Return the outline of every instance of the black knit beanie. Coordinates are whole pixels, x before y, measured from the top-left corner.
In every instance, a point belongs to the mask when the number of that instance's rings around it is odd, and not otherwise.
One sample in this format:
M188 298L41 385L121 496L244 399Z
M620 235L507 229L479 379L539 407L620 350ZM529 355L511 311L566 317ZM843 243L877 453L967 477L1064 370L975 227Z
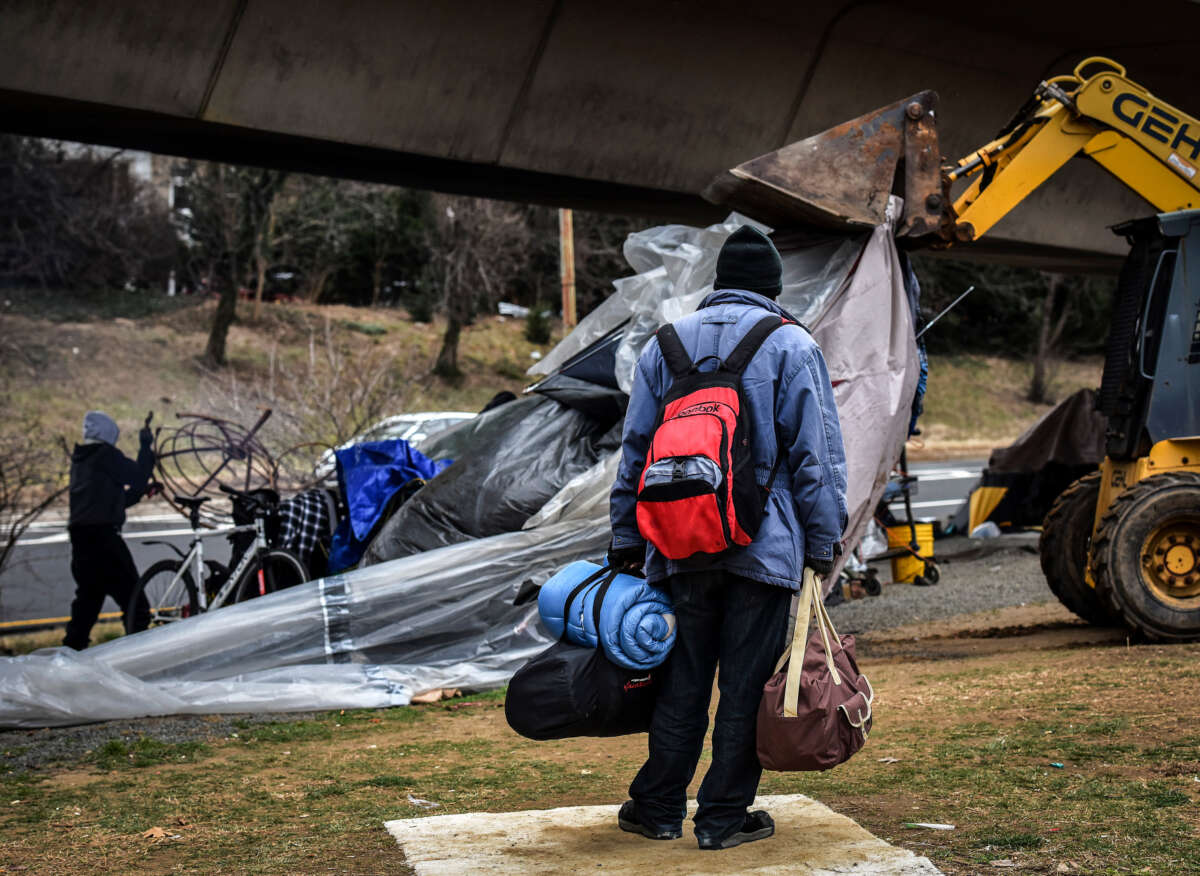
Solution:
M781 281L782 267L780 255L768 237L760 231L748 225L743 225L728 238L718 254L714 289L739 289L754 292L773 299L780 294L782 287Z

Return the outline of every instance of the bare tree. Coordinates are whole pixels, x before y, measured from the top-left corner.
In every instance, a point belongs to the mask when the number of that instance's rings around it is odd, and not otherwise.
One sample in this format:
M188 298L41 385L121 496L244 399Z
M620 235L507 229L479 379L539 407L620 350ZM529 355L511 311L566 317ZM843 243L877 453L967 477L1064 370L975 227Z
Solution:
M66 492L66 469L70 455L63 440L47 442L38 423L30 420L5 425L0 434L0 574L5 569L18 542L30 525Z
M258 293L265 279L265 248L273 213L273 204L287 176L285 172L201 162L187 167L186 207L183 232L190 245L189 264L193 277L201 285L210 285L220 293L203 359L212 368L226 365L226 344L228 331L235 318L239 291L247 281L253 266L259 267Z
M529 265L533 238L526 209L509 203L482 199L439 195L432 199L431 221L428 225L431 277L439 290L448 323L433 372L444 377L459 377L458 348L462 328L470 322L481 305L490 308Z
M279 456L298 443L335 446L351 438L384 417L403 411L413 383L410 375L416 370L416 350L399 354L383 345L365 344L338 334L327 317L320 328L311 329L307 352L302 358L283 360L274 344L270 349L267 373L246 380L231 373L217 382L211 405L216 412L243 420L261 406L271 407L274 413L264 432L264 441L273 455Z
M0 134L0 282L37 284L43 288L82 289L108 289L156 284L167 275L176 246L164 202L148 187L132 177L120 151L102 154L84 146Z
M252 319L257 320L260 314L266 282L267 271L270 265L272 252L279 243L275 235L276 221L275 199L268 204L266 221L258 228L255 236L254 255L254 262L256 273L254 299L252 311Z
M278 223L280 241L284 243L283 260L298 264L303 274L302 297L310 303L319 303L324 296L330 280L347 259L354 230L365 220L365 211L362 205L368 187L363 184L321 177L302 176L292 179L280 198Z
M1070 316L1074 291L1061 273L1043 273L1046 280L1046 294L1041 304L1040 323L1034 359L1034 367L1028 395L1029 401L1036 403L1054 402L1050 392L1050 361L1057 349Z

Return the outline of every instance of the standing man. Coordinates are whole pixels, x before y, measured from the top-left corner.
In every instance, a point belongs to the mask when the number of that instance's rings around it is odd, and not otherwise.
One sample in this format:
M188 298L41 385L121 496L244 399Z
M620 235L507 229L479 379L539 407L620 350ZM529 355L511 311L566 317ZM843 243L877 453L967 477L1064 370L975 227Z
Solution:
M756 715L762 690L784 648L792 594L799 590L805 565L822 575L830 574L847 518L845 457L840 427L824 359L813 337L774 301L781 292L781 258L768 237L745 225L729 237L718 256L714 289L695 313L673 324L686 353L703 371L716 367L715 357L724 362L751 328L773 314L787 321L768 335L742 372L741 385L751 427L749 441L756 483L769 488L762 523L747 546L670 561L639 531L636 508L639 483L660 410L673 378L657 337L648 343L637 365L624 428L621 465L611 494L612 564L627 570L644 568L648 580L670 591L678 624L676 641L662 680L649 735L649 757L634 780L618 818L620 828L654 839L678 839L686 812L686 790L695 772L706 731L714 677L719 662L719 699L712 744L712 763L698 792L695 832L701 849L717 850L772 836L775 823L765 811L749 812L762 772L756 753Z
M146 490L155 462L149 416L139 433L140 447L136 462L123 455L116 447L120 431L114 420L102 411L88 411L83 420L82 443L75 446L72 456L69 487L69 531L72 550L71 570L76 584L76 593L63 645L78 650L85 649L106 596L111 596L122 609L126 632L145 630L149 623L149 606L143 596L131 617L129 603L138 579L138 573L131 555L120 534L125 518L125 509L140 500Z

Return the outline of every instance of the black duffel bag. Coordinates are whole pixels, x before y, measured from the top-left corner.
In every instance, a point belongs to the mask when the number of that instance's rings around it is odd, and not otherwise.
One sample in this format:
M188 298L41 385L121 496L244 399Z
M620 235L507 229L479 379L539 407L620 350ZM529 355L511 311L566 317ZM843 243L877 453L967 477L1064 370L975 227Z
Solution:
M598 631L602 601L616 573L605 567L576 586L565 601L563 637L549 648L531 659L511 679L505 701L505 716L514 732L531 739L546 740L585 736L616 736L649 731L662 665L649 670L631 670L611 662L601 649L581 646L565 641L567 609L583 590L604 578L593 602L594 620Z

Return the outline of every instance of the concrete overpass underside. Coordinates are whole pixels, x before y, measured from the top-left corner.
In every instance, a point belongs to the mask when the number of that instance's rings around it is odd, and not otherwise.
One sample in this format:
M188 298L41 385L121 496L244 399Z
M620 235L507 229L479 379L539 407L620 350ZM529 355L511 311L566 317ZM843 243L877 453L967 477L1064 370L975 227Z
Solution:
M1086 55L1108 54L1126 65L1130 76L1166 101L1197 114L1200 5L1184 0L1149 0L1134 7L1124 3L1054 4L1015 0L1000 5L915 2L740 3L698 0L649 3L573 0L352 0L210 0L204 4L126 0L9 0L0 3L5 50L0 56L0 130L467 193L700 222L723 213L698 195L717 172L927 87L939 91L942 150L955 158L988 141L1044 77L1067 72ZM1149 206L1088 162L1077 161L1024 203L973 248L976 255L1052 266L1107 267L1125 248L1104 226L1150 212Z

